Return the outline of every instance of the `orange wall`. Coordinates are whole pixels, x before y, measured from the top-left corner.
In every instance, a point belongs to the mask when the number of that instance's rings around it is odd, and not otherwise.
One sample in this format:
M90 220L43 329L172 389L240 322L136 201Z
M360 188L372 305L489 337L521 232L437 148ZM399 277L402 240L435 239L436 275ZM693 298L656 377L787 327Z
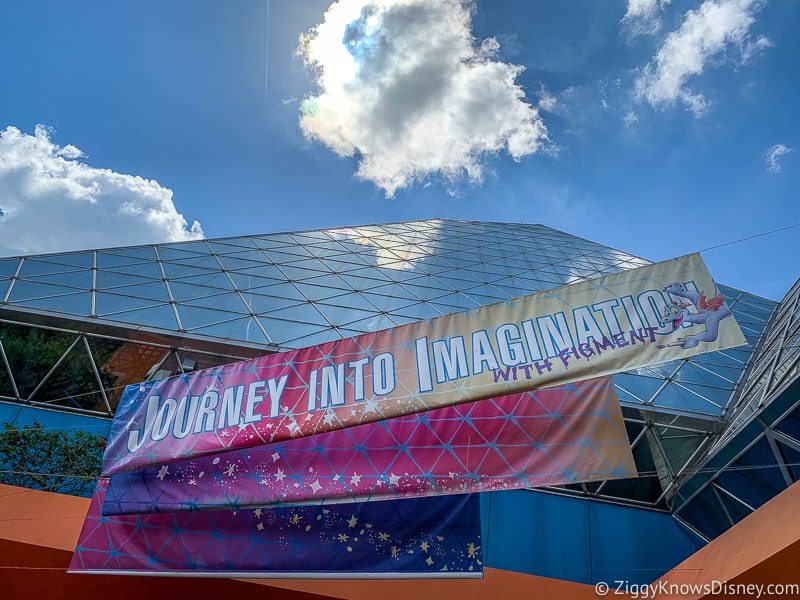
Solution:
M800 490L800 481L768 502L655 582L656 587L662 580L665 584L682 585L711 585L715 582L727 582L733 584L800 584ZM680 596L684 598L733 598L739 596L733 595L722 596L713 594L695 593ZM660 594L658 598L676 598L669 594ZM756 594L745 594L740 597L754 598ZM797 595L782 597L800 597Z

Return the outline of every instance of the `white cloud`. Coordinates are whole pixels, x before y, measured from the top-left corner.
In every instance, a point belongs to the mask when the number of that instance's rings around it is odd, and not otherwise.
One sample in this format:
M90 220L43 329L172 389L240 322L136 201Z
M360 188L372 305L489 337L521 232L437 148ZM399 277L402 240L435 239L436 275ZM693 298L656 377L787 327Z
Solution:
M672 0L628 0L626 12L621 22L630 32L633 35L647 35L656 33L661 27L661 19L660 15L664 7L669 4Z
M623 121L626 126L631 127L636 124L639 120L637 113L633 111L628 111L623 117Z
M788 147L783 144L776 144L767 150L765 157L767 164L767 170L771 173L776 173L780 172L781 168L779 161L780 157L793 151L793 149Z
M320 141L340 155L359 158L357 176L381 187L390 198L397 190L436 173L451 179L464 175L479 183L483 176L482 162L486 155L506 151L515 161L536 152L547 139L547 130L536 108L525 102L523 89L515 82L523 68L494 60L500 44L492 37L479 43L471 36L471 5L459 0L341 0L330 6L323 22L301 37L300 54L317 70L320 93L303 101L300 124L307 138Z
M687 85L690 78L700 75L712 59L717 59L733 46L739 50L742 62L746 62L758 50L770 45L769 40L763 36L752 42L748 31L755 21L755 15L763 5L763 0L706 0L698 9L688 11L680 28L670 33L652 60L644 69L636 83L637 98L644 99L655 108L672 106L679 100L698 117L705 112L709 104L704 96L691 90Z
M46 253L90 248L203 238L202 228L196 220L188 230L186 219L174 208L172 192L155 181L90 166L78 160L86 156L73 145L60 146L51 141L47 128L37 125L34 135L25 134L15 127L7 127L0 135L0 254Z

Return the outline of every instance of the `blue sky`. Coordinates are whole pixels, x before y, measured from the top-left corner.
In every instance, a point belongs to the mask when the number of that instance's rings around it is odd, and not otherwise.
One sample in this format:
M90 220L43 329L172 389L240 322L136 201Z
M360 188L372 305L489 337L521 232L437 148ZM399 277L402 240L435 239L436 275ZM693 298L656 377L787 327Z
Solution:
M329 1L60 1L0 3L0 185L0 246L5 255L59 250L433 218L542 223L656 261L800 223L800 130L796 113L800 102L800 3L796 0L598 0L570 1L342 0L326 14ZM703 253L716 280L777 300L800 275L796 258L800 227Z

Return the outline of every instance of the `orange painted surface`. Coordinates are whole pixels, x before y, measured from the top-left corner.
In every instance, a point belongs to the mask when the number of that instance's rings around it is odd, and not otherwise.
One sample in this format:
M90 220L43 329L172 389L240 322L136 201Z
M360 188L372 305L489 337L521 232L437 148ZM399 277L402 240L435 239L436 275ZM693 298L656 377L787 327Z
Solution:
M653 584L658 587L660 581L677 586L695 586L694 593L682 594L680 598L756 598L758 588L751 588L750 593L743 589L744 593L722 595L714 592L719 590L719 585L726 582L735 585L800 584L800 482L797 482L680 564ZM654 596L661 599L676 598L674 594L665 593ZM771 597L800 597L800 587L798 593L776 595ZM762 597L766 597L766 591L762 591ZM708 586L705 590L697 586ZM709 586L717 586L716 591Z
M337 598L349 600L420 600L428 598L447 600L510 600L533 598L588 600L597 599L592 586L487 568L483 579L455 580L242 580L70 574L66 573L89 503L86 499L0 485L0 597L12 599L35 598L39 600L86 599L108 597L121 600L176 596L202 599L211 598L311 600L323 598Z

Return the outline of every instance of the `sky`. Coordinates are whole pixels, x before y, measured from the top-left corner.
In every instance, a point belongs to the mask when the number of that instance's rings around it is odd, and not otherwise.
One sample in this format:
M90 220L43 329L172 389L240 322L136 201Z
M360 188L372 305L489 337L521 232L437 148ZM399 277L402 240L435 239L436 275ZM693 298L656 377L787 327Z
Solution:
M1 256L437 218L544 224L655 261L701 250L716 281L778 301L800 276L796 255L800 239L800 161L800 38L800 0L338 0L235 0L139 0L34 0L0 3L0 245ZM751 240L705 250L755 235Z

